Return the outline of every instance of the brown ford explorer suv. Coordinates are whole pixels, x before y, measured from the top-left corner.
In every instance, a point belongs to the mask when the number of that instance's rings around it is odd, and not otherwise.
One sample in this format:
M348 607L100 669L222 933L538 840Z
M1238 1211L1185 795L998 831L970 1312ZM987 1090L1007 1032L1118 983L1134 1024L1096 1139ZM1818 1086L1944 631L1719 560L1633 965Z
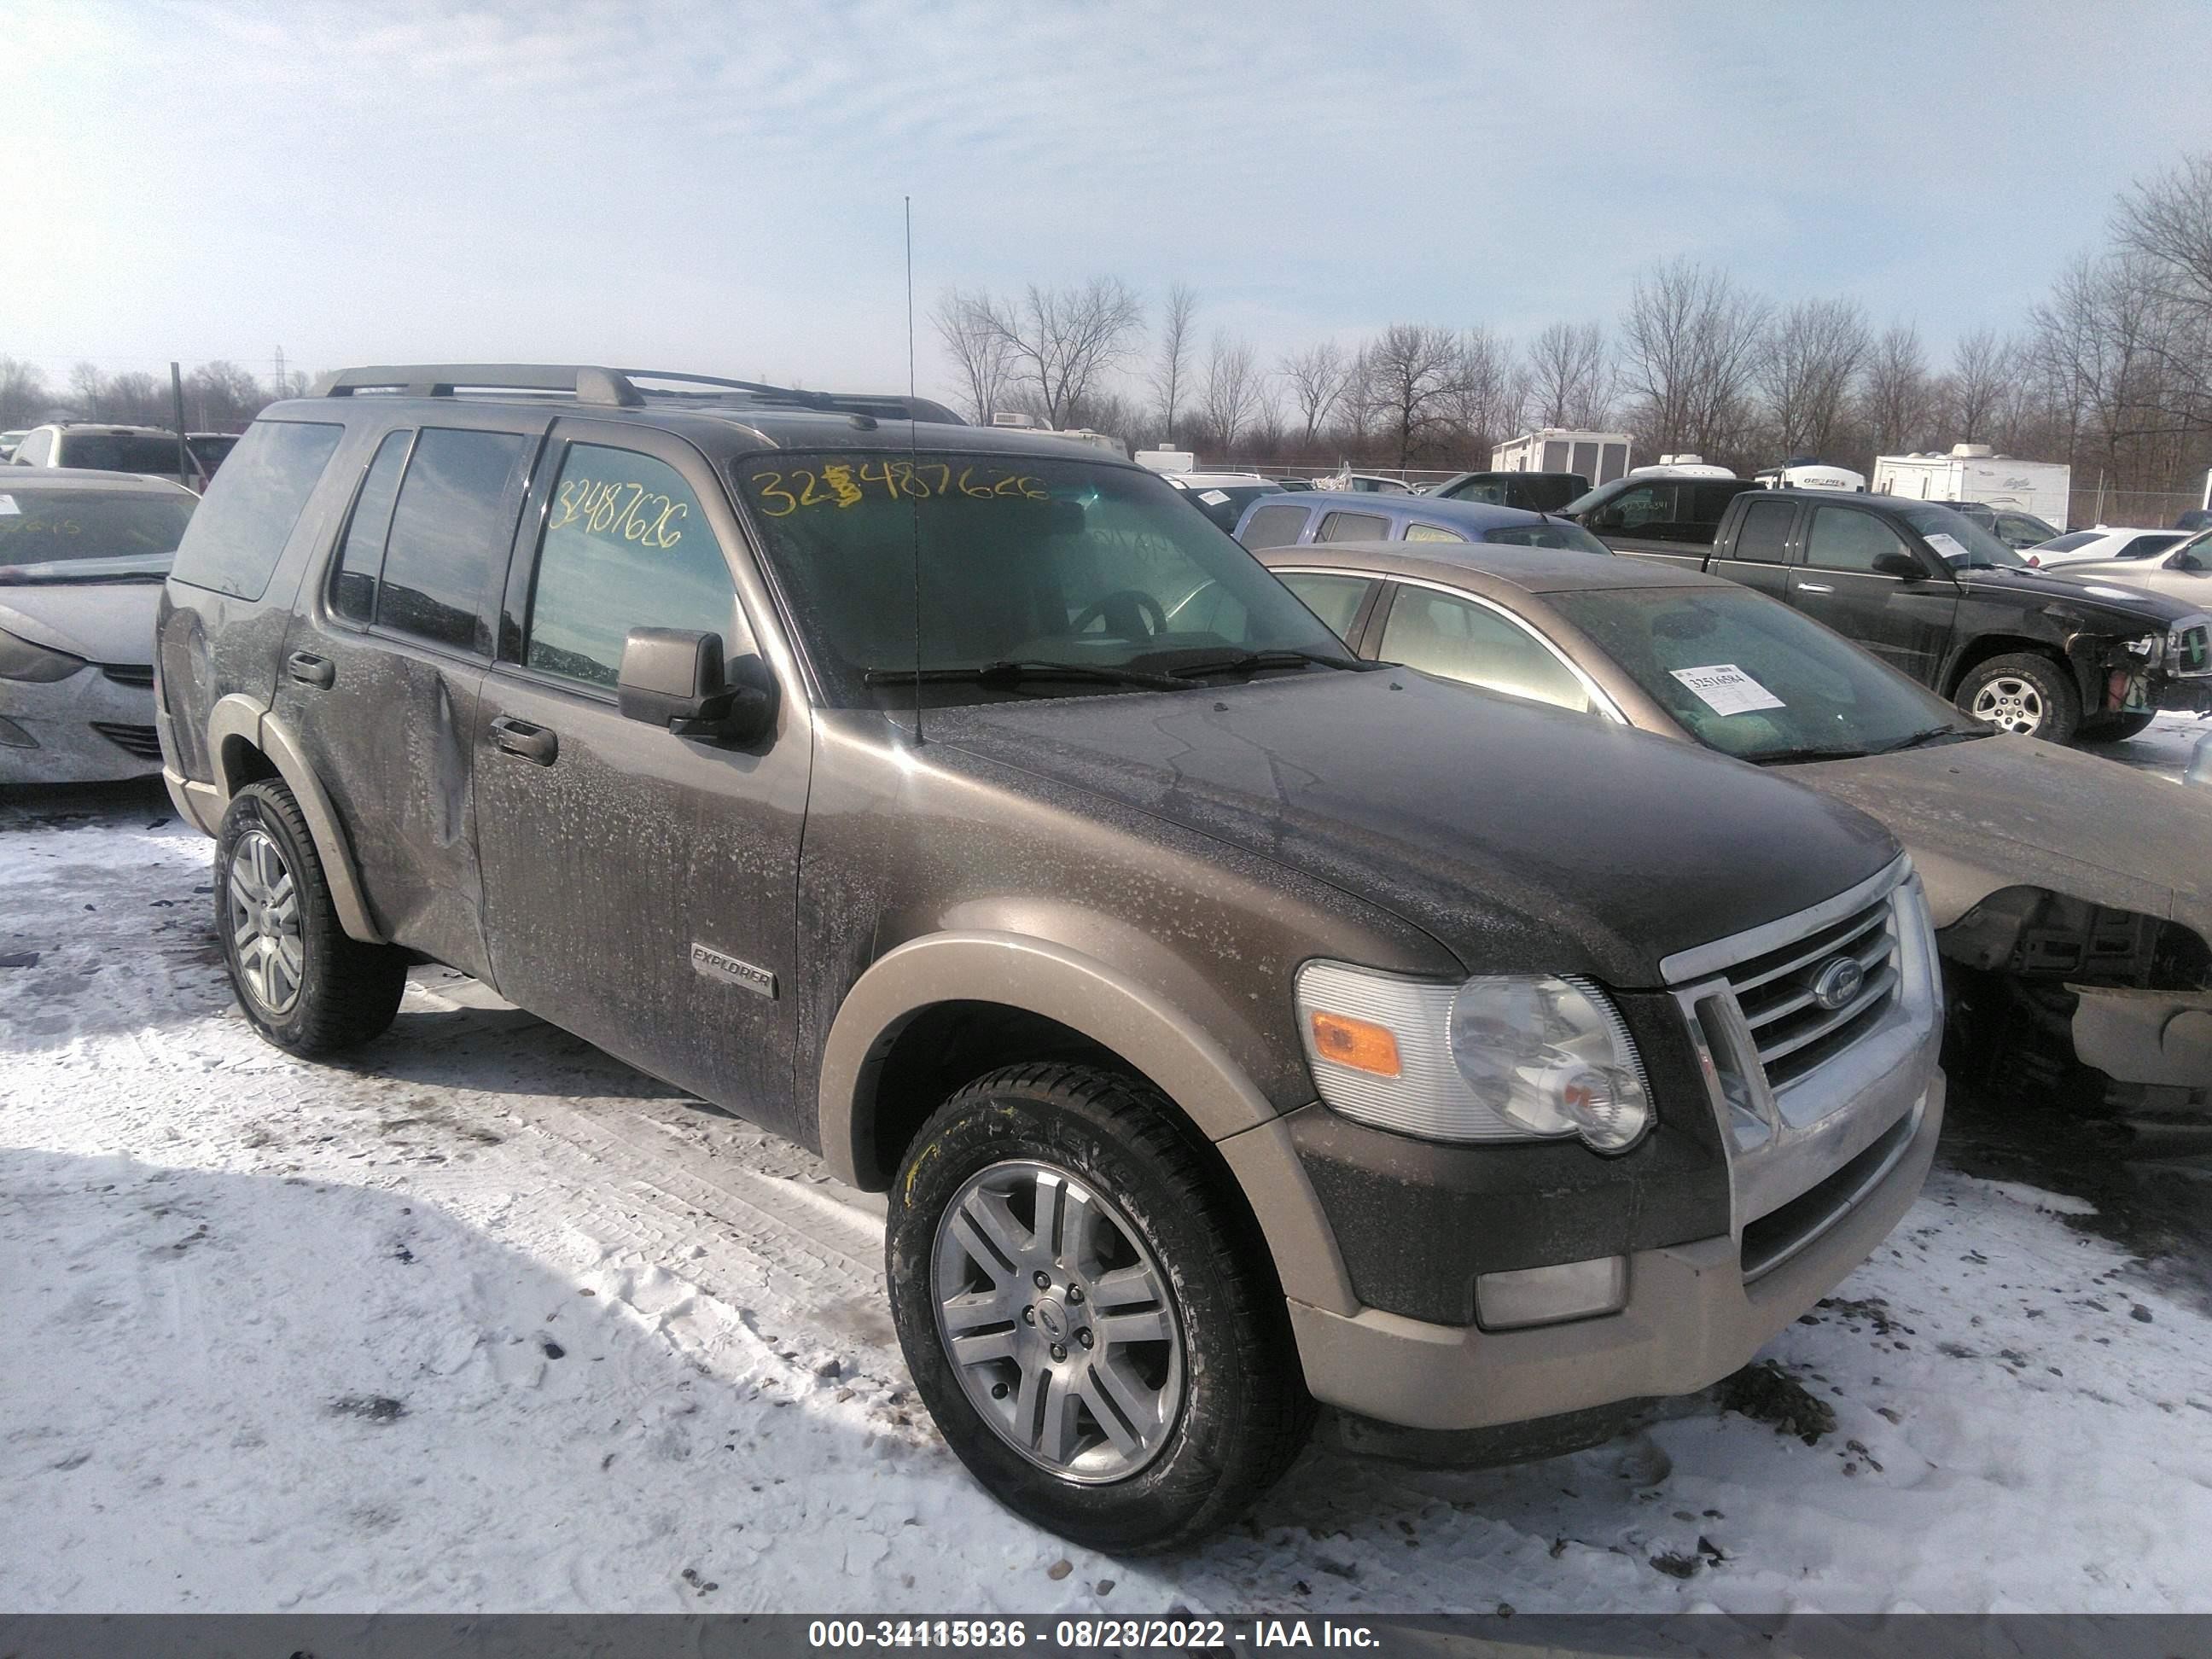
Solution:
M639 1067L817 1150L846 1182L888 1194L887 1283L905 1357L945 1437L988 1489L1019 1513L1095 1547L1158 1548L1234 1519L1296 1455L1316 1407L1444 1440L1699 1389L1741 1365L1866 1256L1918 1193L1942 1116L1935 956L1919 884L1889 832L1853 810L1716 754L1383 665L1360 663L1267 570L1157 477L1055 439L967 426L932 404L593 368L434 365L352 371L257 420L216 478L178 556L158 620L160 728L173 797L216 844L213 902L241 1010L273 1043L307 1055L362 1045L392 1025L410 963L443 963Z

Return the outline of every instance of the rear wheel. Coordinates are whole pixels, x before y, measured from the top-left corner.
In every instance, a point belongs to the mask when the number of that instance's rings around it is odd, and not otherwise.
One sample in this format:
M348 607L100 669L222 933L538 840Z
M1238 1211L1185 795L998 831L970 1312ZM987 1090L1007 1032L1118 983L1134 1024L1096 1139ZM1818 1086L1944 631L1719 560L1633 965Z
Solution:
M340 924L313 842L291 792L281 782L268 780L240 789L225 813L217 842L214 889L218 932L236 999L246 1017L269 1042L307 1057L337 1053L368 1041L390 1027L404 990L408 957L395 947L366 944L347 936Z
M2071 741L2081 721L2080 697L2067 671L2046 658L2023 653L1996 656L1970 670L1959 687L1954 702L1962 710L2002 732L2039 737L2059 744Z
M1106 1072L1073 1065L1031 1065L992 1073L954 1094L916 1136L893 1188L886 1250L895 1322L917 1389L952 1449L992 1494L1021 1516L1089 1547L1132 1553L1174 1547L1231 1521L1277 1479L1302 1446L1312 1420L1281 1293L1251 1228L1222 1200L1195 1138L1158 1092Z

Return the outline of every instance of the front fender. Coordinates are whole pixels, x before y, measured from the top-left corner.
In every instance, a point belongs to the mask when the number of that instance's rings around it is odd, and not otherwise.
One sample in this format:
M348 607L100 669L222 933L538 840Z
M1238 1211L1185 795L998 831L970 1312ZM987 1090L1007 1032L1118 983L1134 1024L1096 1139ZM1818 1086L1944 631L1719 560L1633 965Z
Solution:
M1348 1311L1357 1306L1334 1238L1277 1109L1212 1035L1176 1003L1110 967L1061 945L1009 932L982 929L931 933L888 951L863 974L842 1001L824 1046L818 1093L820 1145L834 1174L851 1185L879 1190L891 1173L877 1168L872 1147L877 1072L899 1034L914 1018L933 1006L956 1000L992 1003L1043 1016L1084 1034L1142 1072L1219 1148L1261 1229L1286 1292L1303 1301Z

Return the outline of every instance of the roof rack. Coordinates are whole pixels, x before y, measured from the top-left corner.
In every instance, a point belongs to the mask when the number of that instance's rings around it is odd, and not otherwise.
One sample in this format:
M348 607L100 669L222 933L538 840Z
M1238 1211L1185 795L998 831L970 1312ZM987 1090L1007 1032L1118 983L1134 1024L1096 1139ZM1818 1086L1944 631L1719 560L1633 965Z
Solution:
M422 364L365 367L338 371L319 381L312 395L337 398L368 391L417 397L453 398L465 392L518 392L570 396L580 403L637 409L655 401L684 401L702 406L781 407L938 423L965 424L957 414L933 400L896 395L821 392L682 372L585 366L510 364ZM640 380L702 389L662 391L636 385Z

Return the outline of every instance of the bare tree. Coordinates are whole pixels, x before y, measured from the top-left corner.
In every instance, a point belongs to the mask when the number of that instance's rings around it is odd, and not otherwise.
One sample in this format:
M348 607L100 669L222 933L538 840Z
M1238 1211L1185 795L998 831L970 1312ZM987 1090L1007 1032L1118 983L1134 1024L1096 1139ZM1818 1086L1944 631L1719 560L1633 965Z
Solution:
M34 363L0 356L0 427L16 428L33 424L44 416L51 404L42 370Z
M1178 411L1188 391L1194 341L1195 290L1178 281L1168 289L1159 332L1158 351L1149 382L1158 399L1164 428L1163 442L1172 446Z
M1640 399L1646 436L1658 451L1723 452L1735 447L1748 419L1748 389L1770 309L1764 301L1739 289L1727 275L1681 258L1654 267L1636 279L1622 323L1621 374L1626 389Z
M1461 342L1449 329L1422 325L1392 324L1361 350L1356 399L1395 453L1398 468L1409 466L1416 456L1438 447L1449 432L1463 385L1465 358Z
M1044 416L1056 428L1064 425L1069 408L1081 402L1102 377L1125 362L1143 333L1142 306L1136 295L1118 277L1099 276L1078 286L1049 289L1031 283L1019 301L981 296L980 313L1006 347L1013 380L1034 392Z
M1926 439L1932 412L1932 394L1928 368L1917 332L1912 325L1901 322L1892 325L1873 345L1869 356L1861 403L1863 420L1875 453L1895 453L1915 448Z
M226 360L216 360L198 366L185 380L188 418L198 430L240 429L271 400L254 375L240 365Z
M2016 371L2015 355L2012 346L1990 328L1983 327L1961 337L1954 348L1952 368L1943 382L1942 401L1958 442L1984 441L1994 413L2003 398L2007 382Z
M96 364L88 361L81 361L73 366L70 373L70 386L82 411L88 419L98 420L103 418L101 406L106 379Z
M1524 388L1510 346L1480 326L1466 330L1459 341L1459 361L1450 396L1451 416L1459 441L1482 464L1496 444L1518 426Z
M1352 366L1335 341L1323 341L1301 352L1285 354L1279 362L1277 372L1287 386L1292 404L1302 423L1302 445L1311 446L1344 394Z
M2123 197L2113 220L2113 234L2122 246L2142 256L2161 276L2161 295L2197 313L2201 317L2212 319L2212 152L2186 156L2174 169L2148 182L2138 181Z
M1217 331L1211 343L1199 400L1200 416L1215 441L1226 451L1233 449L1241 435L1244 434L1261 400L1262 381L1253 349L1245 342Z
M991 314L994 303L986 291L969 295L956 288L941 293L930 318L947 355L951 359L963 382L963 399L971 417L980 423L988 424L1004 399L1011 376L1011 356L1007 343L994 325Z
M1758 376L1780 458L1827 457L1848 410L1852 386L1870 346L1870 331L1863 309L1855 300L1842 299L1800 301L1784 312L1769 332Z
M1556 322L1547 326L1527 348L1524 362L1528 420L1536 426L1602 429L1611 416L1613 373L1602 324L1594 321L1580 325Z
M105 384L103 402L109 419L120 422L168 427L173 423L173 408L168 387L147 371L122 371L108 379Z

